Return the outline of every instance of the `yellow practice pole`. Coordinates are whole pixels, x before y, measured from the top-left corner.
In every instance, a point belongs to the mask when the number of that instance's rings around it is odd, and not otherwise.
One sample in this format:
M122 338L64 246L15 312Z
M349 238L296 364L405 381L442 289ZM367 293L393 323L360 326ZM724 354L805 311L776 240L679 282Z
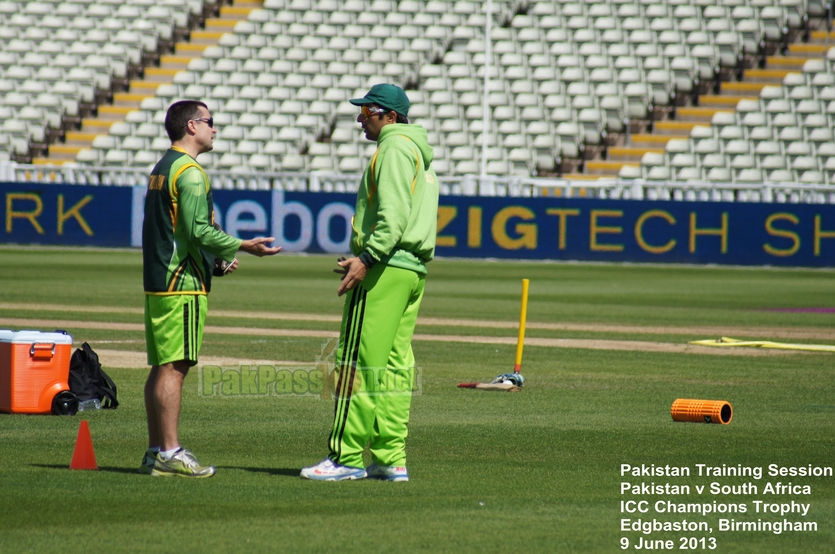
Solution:
M519 328L515 361L514 372L519 373L521 369L522 358L523 354L527 307L528 299L529 279L522 279L522 293Z

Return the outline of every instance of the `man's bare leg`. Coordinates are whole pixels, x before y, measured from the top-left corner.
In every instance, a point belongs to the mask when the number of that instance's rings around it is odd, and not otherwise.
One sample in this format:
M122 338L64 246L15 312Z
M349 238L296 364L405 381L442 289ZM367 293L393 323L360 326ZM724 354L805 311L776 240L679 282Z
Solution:
M178 429L183 383L190 367L187 361L180 361L152 367L145 389L146 413L148 417L149 447L158 447L163 451L171 450L179 446Z
M159 422L154 400L154 390L159 372L159 366L152 366L144 388L144 396L147 419L148 433L148 445L149 449L159 449L161 441L160 437Z
M159 452L149 467L147 454L143 463L144 473L150 473L157 476L166 476L177 475L183 477L204 478L213 476L216 468L209 466L201 466L192 453L180 447L178 436L178 427L182 396L183 383L190 367L188 361L180 361L152 367L145 389L146 411L148 418L149 448Z

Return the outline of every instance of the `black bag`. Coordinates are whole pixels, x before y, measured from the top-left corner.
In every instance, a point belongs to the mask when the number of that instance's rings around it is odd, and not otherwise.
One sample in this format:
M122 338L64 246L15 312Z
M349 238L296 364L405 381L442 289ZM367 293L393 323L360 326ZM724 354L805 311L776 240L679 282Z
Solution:
M69 381L70 391L76 395L79 402L98 398L101 402L101 407L107 409L114 409L118 407L117 392L116 386L112 380L102 369L97 355L86 342L72 354L70 364Z

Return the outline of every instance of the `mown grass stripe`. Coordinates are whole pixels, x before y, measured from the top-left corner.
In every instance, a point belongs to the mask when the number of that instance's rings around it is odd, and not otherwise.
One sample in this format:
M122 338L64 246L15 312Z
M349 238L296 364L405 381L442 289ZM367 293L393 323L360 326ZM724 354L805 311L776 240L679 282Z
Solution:
M719 336L723 335L752 336L767 338L835 340L835 329L808 327L781 326L777 327L730 325L722 326L714 325L692 326L616 325L604 323L591 323L567 322L553 323L528 321L525 326L530 330L565 331L630 334ZM207 317L211 320L224 319L243 319L285 321L340 322L342 317L317 314L270 312L246 312L212 309ZM143 308L119 308L103 306L74 306L6 303L0 303L0 310L68 312L73 313L110 313L143 314ZM518 321L456 318L419 317L416 324L420 326L461 327L501 329L518 329Z
M525 346L559 348L576 348L598 350L635 350L651 352L675 352L693 354L756 356L784 354L789 352L775 351L762 351L743 348L718 349L675 343L639 341L579 339L564 339L529 337L525 340ZM126 331L143 331L145 326L137 324L42 320L8 319L0 319L0 326L31 328L47 328L59 325L69 329L104 329ZM330 331L206 326L203 333L222 335L329 338L334 336L334 332ZM419 341L494 344L516 344L516 337L502 337L463 335L439 335L415 334L412 340Z

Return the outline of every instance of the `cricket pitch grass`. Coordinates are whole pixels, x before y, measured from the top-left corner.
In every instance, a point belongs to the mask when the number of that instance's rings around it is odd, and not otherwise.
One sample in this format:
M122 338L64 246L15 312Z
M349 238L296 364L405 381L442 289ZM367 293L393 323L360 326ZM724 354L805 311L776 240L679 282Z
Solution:
M278 256L272 259L242 258L239 272L214 282L201 362L189 375L183 395L181 442L218 473L208 480L149 477L136 473L147 443L142 389L145 380L141 255L134 251L0 248L0 328L67 329L77 345L88 341L117 385L120 408L65 417L0 414L0 552L619 552L642 544L684 546L714 552L835 552L835 477L768 476L768 467L835 467L835 354L689 346L688 341L721 337L835 345L835 312L785 310L835 307L835 271L439 260L432 262L414 345L420 378L413 400L407 453L411 482L310 482L298 478L299 470L324 458L334 407L317 379L328 379L327 355L338 332L342 301L336 295L335 256ZM461 381L486 381L513 368L522 277L531 279L523 373L528 382L520 394L495 393L456 388ZM674 423L669 408L676 398L727 400L735 410L731 425ZM79 422L88 419L99 466L97 471L68 470ZM816 522L817 531L720 530L720 520ZM655 503L747 505L747 513L657 513ZM706 522L711 531L622 531L623 521ZM691 468L690 477L621 475L621 465ZM763 477L699 476L697 466L764 469ZM807 514L756 513L755 502L809 505ZM690 493L624 491L622 486L690 486ZM809 494L763 493L767 483L808 486ZM621 508L628 501L647 501L647 513L628 513ZM253 375L224 379L224 371L253 371L260 366L262 386Z

